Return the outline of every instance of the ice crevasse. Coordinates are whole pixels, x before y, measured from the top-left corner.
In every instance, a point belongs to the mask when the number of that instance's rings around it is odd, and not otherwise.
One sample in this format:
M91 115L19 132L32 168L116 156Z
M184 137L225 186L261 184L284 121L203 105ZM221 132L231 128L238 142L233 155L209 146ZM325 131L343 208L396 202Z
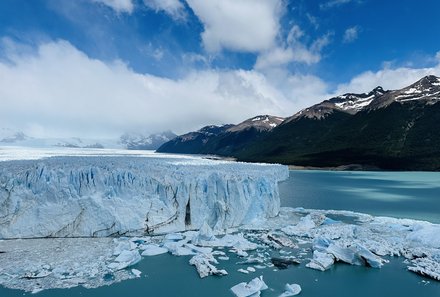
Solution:
M212 229L225 229L263 220L277 215L280 208L278 189L278 182L288 178L288 169L284 165L254 164L198 159L120 157L99 157L56 157L39 160L6 161L0 163L0 238L73 237L94 237L151 234L198 229L206 222Z

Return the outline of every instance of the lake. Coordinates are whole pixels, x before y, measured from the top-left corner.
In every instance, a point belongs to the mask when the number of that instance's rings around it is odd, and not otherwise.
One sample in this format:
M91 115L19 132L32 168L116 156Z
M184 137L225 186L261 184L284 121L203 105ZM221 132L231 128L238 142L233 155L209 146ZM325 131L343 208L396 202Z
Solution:
M374 172L352 171L332 171L292 170L290 174L290 178L280 184L280 192L281 202L283 206L323 209L350 210L378 216L386 216L424 220L440 224L440 172Z
M391 262L378 269L338 264L325 272L316 271L305 267L305 263L275 272L272 268L264 268L248 275L237 272L237 268L247 268L235 264L238 260L235 254L229 254L231 260L219 263L218 267L226 269L230 275L222 277L209 277L201 280L194 268L188 264L189 257L175 257L167 254L146 258L133 267L143 271L143 277L96 289L85 289L80 287L63 290L51 290L40 292L37 296L45 297L66 296L120 296L126 295L143 296L233 296L228 289L241 281L248 281L262 274L270 289L262 292L262 296L280 296L286 283L299 283L303 290L300 296L355 296L359 297L376 296L401 296L436 297L440 296L440 283L408 272L402 258L387 257ZM280 185L280 194L283 206L326 209L342 209L368 213L374 215L414 218L440 223L440 173L404 172L346 172L324 171L291 171L289 179ZM24 296L22 291L0 288L0 296Z

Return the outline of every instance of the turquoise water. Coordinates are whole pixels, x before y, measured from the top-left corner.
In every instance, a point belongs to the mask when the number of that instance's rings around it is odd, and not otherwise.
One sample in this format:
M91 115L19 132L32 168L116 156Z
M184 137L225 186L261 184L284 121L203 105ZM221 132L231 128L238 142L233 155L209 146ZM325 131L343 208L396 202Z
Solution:
M290 178L280 184L281 205L286 206L322 209L350 210L374 215L410 218L440 223L440 172L358 172L312 171L296 170L290 172Z
M408 272L402 258L387 258L391 261L380 269L376 269L340 264L335 265L328 271L322 272L306 268L305 263L275 272L272 268L266 268L247 275L237 272L237 268L247 268L235 264L238 260L234 254L229 255L231 259L227 261L220 261L219 267L227 270L230 275L222 277L208 277L201 280L194 268L188 264L189 257L176 257L165 254L159 256L146 258L134 267L144 272L141 278L95 289L85 289L80 287L63 290L50 290L37 293L40 297L77 296L180 296L184 297L201 296L233 296L228 289L238 283L262 275L270 288L262 293L262 297L277 296L282 293L285 283L299 283L303 290L300 296L348 296L365 297L378 296L391 297L395 296L440 297L440 283ZM289 179L280 185L282 205L296 207L300 206L308 208L347 209L379 215L400 216L428 220L440 223L440 173L412 173L291 171ZM0 297L31 295L22 291L0 288Z
M229 275L222 277L210 277L200 280L194 268L188 265L189 257L175 257L166 254L145 259L134 267L144 272L141 278L130 280L96 289L86 289L79 287L62 290L50 290L41 292L36 295L41 297L78 296L90 297L119 296L155 296L159 297L178 296L205 296L210 297L233 296L228 289L241 281L248 281L261 274L270 288L262 293L263 297L279 296L283 291L284 283L297 283L301 285L303 290L300 296L331 296L348 297L385 296L389 297L396 296L438 297L440 293L440 283L428 280L406 271L401 259L391 257L391 262L380 269L376 269L342 264L336 265L328 271L322 272L307 268L303 265L293 267L275 272L270 268L263 269L248 275L243 274L236 271L238 267L234 263L239 260L231 257L231 261L219 266L228 270ZM0 289L0 296L23 296L23 291ZM32 295L28 293L24 295Z

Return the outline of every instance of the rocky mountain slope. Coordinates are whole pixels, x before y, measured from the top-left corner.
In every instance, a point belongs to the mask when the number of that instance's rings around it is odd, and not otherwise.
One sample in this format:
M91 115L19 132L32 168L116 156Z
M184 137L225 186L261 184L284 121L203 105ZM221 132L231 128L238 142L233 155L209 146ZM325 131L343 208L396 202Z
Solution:
M407 87L398 90L386 91L379 87L366 94L346 94L327 100L303 110L288 118L272 129L264 131L256 135L250 135L244 138L239 137L223 143L224 133L208 139L207 144L215 142L216 146L206 145L203 149L198 148L198 152L232 156L244 161L265 162L275 162L305 166L329 167L353 164L359 164L362 168L366 167L395 170L440 170L440 108L440 78L433 76L427 76Z
M244 121L236 125L210 126L204 127L197 131L188 133L178 137L160 147L157 151L160 152L186 153L193 154L205 154L232 155L237 151L245 147L267 132L272 130L284 121L284 118L267 115L260 115Z

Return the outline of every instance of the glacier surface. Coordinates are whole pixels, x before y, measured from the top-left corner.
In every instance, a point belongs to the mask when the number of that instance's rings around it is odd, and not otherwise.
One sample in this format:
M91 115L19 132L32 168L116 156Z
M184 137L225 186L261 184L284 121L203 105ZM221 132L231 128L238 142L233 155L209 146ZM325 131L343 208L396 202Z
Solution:
M277 165L251 164L193 158L152 155L150 157L78 156L45 158L36 160L5 161L0 163L0 239L52 237L95 237L154 234L194 229L198 229L205 223L215 230L231 228L276 216L279 212L280 204L278 192L278 182L288 177L288 167Z

